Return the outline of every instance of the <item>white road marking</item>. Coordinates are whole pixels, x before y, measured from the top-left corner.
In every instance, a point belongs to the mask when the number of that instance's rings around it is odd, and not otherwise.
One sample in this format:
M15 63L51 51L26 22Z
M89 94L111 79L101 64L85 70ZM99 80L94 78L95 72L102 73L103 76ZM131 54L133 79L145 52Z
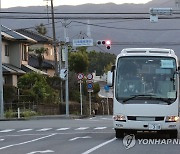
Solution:
M40 129L35 131L47 131L53 129L51 128L44 128Z
M73 141L81 138L84 139L91 138L93 137L87 136L83 137L76 137L69 140L69 141Z
M55 152L51 150L47 150L45 151L36 151L28 153L26 154L30 154L41 153L50 153Z
M1 130L0 133L4 133L13 131L15 129L8 129L4 130Z
M108 128L106 127L98 127L94 128L96 130L100 130Z
M55 130L59 131L62 131L70 129L71 128L60 128Z
M6 139L0 139L0 141L4 141Z
M103 120L111 120L112 122L112 118L100 118Z
M15 144L8 145L3 147L0 147L0 150L6 149L12 147L26 144L34 142L40 140L50 137L54 136L55 135L57 134L52 134L47 136L46 136L35 139L24 142L19 143Z
M82 153L83 154L89 154L98 149L106 145L107 144L108 144L116 140L116 138L112 138L114 139L109 140L98 145Z
M18 132L25 132L33 130L34 129L24 129L17 131Z
M80 127L76 129L74 130L85 130L89 128L90 127Z

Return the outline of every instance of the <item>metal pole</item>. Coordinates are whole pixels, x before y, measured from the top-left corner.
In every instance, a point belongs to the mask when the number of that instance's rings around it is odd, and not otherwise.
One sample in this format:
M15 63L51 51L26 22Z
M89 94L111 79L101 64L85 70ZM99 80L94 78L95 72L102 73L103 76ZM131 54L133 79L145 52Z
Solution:
M60 72L62 68L62 47L60 44L59 49L59 78L60 76ZM60 106L63 101L63 82L61 79L60 84ZM61 112L60 111L62 110L59 110L60 114ZM60 40L59 41L60 43ZM59 109L60 109L60 108L59 107Z
M80 79L80 98L81 110L81 116L82 114L82 81Z
M65 52L66 56L64 57L66 58L65 63L65 67L67 70L67 76L65 82L65 86L66 92L65 90L66 98L66 116L69 116L69 92L68 77L68 72L69 74L68 65L68 49L67 42L68 44L67 29L66 20L64 20L64 25L63 23L64 29L64 33L65 45L64 49L65 47Z
M1 17L0 20L0 106L1 118L4 118L4 108L3 93L3 80L2 65L2 43L1 28ZM0 1L0 12L1 10L1 0Z
M107 94L107 104L108 114L109 116L109 108L108 95L108 91Z
M91 92L89 92L89 104L90 114L91 116Z

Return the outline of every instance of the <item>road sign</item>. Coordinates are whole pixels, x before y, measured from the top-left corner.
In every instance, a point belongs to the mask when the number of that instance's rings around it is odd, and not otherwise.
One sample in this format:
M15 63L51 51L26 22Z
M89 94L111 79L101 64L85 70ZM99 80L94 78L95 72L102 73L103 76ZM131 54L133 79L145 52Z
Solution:
M87 85L88 92L93 92L93 83L91 82L90 81Z
M82 80L84 78L84 74L82 73L78 73L77 78L79 79L77 80Z
M60 72L60 78L64 80L68 79L67 78L67 73L68 73L67 69L61 69Z
M110 89L108 85L105 85L104 88L106 92L109 92L109 88Z
M93 74L89 73L86 77L87 77L87 80L92 80L93 78Z
M93 83L88 83L87 85L88 89L93 89Z
M73 39L73 46L77 47L80 46L93 46L93 39Z

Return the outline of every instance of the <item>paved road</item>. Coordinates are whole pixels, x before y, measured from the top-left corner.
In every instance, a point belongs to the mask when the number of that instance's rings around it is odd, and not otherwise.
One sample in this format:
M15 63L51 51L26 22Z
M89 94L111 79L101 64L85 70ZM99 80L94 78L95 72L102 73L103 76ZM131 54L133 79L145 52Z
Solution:
M41 120L19 121L6 121L0 122L0 154L36 154L40 153L65 154L120 154L131 153L135 154L144 153L151 154L157 153L164 154L175 153L179 154L180 148L180 144L176 145L172 143L157 145L147 144L143 145L138 143L140 141L137 139L134 141L136 142L135 146L129 149L126 149L121 139L116 139L114 135L114 131L112 128L112 120L110 116L101 116L97 117L84 119L71 119L49 120Z

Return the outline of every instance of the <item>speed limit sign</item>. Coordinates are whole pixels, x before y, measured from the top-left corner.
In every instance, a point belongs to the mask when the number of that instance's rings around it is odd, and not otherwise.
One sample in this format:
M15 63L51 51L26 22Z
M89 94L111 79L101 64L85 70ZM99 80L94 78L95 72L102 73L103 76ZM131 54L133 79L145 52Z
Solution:
M93 74L90 73L86 76L88 80L92 80L93 78Z
M82 80L84 78L84 74L82 73L78 73L77 78L79 79L77 80Z

